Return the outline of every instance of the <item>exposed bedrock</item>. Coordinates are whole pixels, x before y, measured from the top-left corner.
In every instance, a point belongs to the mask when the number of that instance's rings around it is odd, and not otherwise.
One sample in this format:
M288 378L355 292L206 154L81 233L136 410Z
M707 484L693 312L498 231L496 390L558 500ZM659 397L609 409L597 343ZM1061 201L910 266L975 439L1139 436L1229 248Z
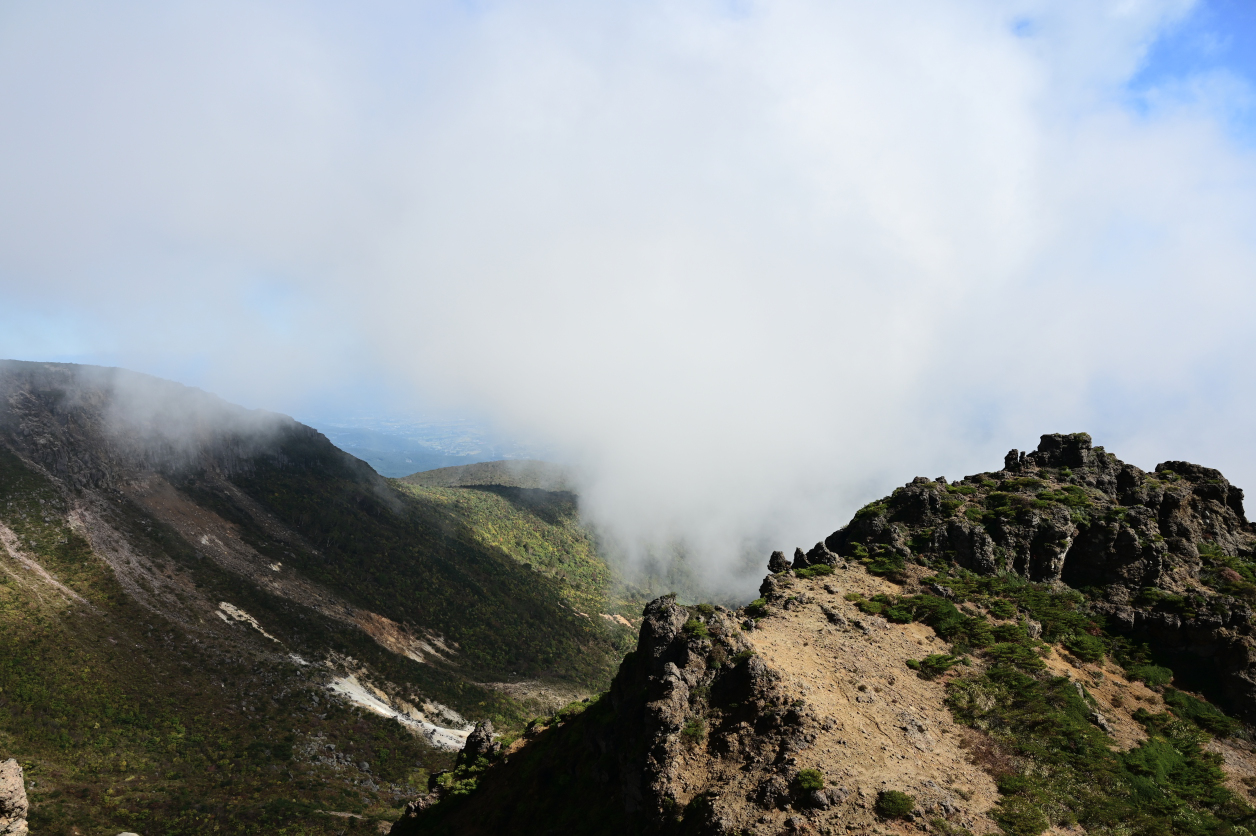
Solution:
M956 482L920 477L860 510L848 525L828 536L823 545L842 557L887 562L919 560L935 565L948 562L980 574L1011 572L1033 581L1064 584L1087 593L1094 612L1108 617L1111 628L1151 644L1154 650L1192 672L1249 718L1256 717L1256 645L1252 633L1251 605L1256 602L1256 531L1244 516L1243 493L1215 469L1180 461L1163 461L1150 474L1093 445L1088 434L1044 434L1035 452L1009 451L1000 470L972 475Z

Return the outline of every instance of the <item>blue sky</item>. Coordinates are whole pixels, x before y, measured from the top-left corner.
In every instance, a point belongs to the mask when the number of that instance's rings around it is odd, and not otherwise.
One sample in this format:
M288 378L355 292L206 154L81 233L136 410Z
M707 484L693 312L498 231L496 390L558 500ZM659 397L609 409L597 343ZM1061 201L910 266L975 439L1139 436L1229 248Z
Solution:
M1196 5L1180 22L1170 27L1153 44L1147 54L1143 68L1130 81L1131 106L1138 108L1149 91L1169 87L1202 76L1230 77L1254 91L1246 105L1232 110L1229 126L1236 136L1249 145L1256 145L1256 3L1251 0L1205 0Z

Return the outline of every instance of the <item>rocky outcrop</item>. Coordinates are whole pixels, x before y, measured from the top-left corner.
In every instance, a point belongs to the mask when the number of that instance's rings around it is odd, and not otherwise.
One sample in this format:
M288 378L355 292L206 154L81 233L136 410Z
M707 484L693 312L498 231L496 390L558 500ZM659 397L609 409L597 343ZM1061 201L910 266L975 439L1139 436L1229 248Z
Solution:
M0 763L0 836L26 836L28 829L27 825L28 801L26 796L23 770L16 760L10 759Z
M494 742L494 729L490 719L476 723L457 759L459 764L472 763L481 758L495 756L500 750L500 745Z
M476 777L478 786L459 796L456 789L414 802L391 832L396 836L433 833L492 834L604 833L643 836L800 832L869 832L878 825L877 793L888 787L909 791L929 817L987 833L994 828L983 812L995 797L994 783L959 745L960 736L944 704L944 684L909 675L907 660L922 655L920 630L866 615L846 595L869 596L892 591L896 587L857 568L841 567L822 577L775 573L765 578L762 623L748 631L740 623L748 615L708 606L686 608L667 596L647 605L637 647L625 660L609 692L576 717L533 728ZM436 782L454 789L470 772Z
M1093 445L1089 434L1045 434L1034 452L1009 451L1001 470L972 475L954 483L921 477L860 510L850 523L824 540L830 551L890 570L912 561L934 566L954 565L982 574L1013 572L1033 581L1067 585L1088 592L1095 614L1107 617L1111 629L1151 643L1181 672L1220 682L1220 695L1240 714L1256 718L1256 641L1253 637L1252 606L1256 604L1256 529L1246 520L1242 492L1216 470L1181 461L1163 461L1150 474Z

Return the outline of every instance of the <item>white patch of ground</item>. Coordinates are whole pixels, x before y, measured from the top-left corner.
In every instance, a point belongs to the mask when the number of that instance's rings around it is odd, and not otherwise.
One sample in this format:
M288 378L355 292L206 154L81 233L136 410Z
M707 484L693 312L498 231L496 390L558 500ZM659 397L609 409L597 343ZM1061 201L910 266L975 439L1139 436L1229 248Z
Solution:
M425 713L404 702L400 708L394 707L392 699L380 690L359 681L355 674L334 678L328 686L329 690L355 704L378 715L395 720L423 737L434 747L447 751L461 751L471 730L469 726L462 728L449 728L433 724ZM443 718L459 716L442 706L431 704L432 713ZM429 708L429 704L425 703L424 708Z
M251 615L239 608L227 602L220 602L217 614L224 622L230 624L234 621L244 623L254 628L264 636L277 643L283 643L265 630L261 626Z
M619 624L630 629L633 629L633 624L621 615L615 614L600 613L599 615L603 618L613 623Z

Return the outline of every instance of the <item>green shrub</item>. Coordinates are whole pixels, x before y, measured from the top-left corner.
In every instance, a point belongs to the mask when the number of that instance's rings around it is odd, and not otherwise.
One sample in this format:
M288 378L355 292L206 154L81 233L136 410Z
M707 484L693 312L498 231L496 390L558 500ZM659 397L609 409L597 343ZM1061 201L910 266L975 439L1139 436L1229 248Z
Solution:
M902 818L911 813L915 805L915 799L911 796L898 790L888 790L879 792L876 804L876 812L884 818Z
M917 671L921 678L932 679L944 673L959 663L960 659L949 654L932 654L920 660L909 659L906 663L910 668Z
M1044 482L1039 479L1031 477L1023 477L1007 480L1003 483L1003 487L1008 490L1015 490L1019 491L1034 490L1044 486Z
M1006 665L1027 671L1037 671L1045 668L1045 663L1030 648L1018 643L998 643L988 648L985 652L994 662Z
M700 620L690 618L683 626L684 633L690 637L702 639L710 639L710 634L706 625Z
M1136 604L1153 607L1169 612L1182 613L1186 611L1188 602L1184 596L1167 592L1154 587L1147 587L1142 590L1135 600Z
M1174 675L1172 670L1166 667L1148 663L1134 665L1126 670L1129 677L1143 682L1152 687L1166 685L1172 681Z
M885 603L878 601L861 598L856 601L857 606L862 612L873 615L878 615L882 613L885 608Z
M1016 606L1012 602L1000 599L996 599L988 603L988 608L991 614L998 618L1005 619L1013 618L1016 614L1017 610Z
M1056 503L1075 509L1087 508L1092 504L1089 496L1083 488L1073 485L1063 487L1060 491L1043 490L1037 494L1037 499L1049 504Z
M819 564L807 567L800 569L794 571L797 577L806 579L812 577L832 575L835 571L834 567L826 564Z
M747 649L739 652L732 657L732 661L734 665L740 665L747 661L755 655L755 651L751 649Z
M1009 836L1036 836L1046 830L1049 824L1045 815L1039 806L1029 799L1017 796L1002 799L992 816Z
M1164 701L1178 717L1189 722L1210 733L1220 737L1227 737L1239 732L1240 724L1227 716L1214 706L1183 692L1170 688L1165 691L1163 697Z
M871 574L893 578L899 576L905 568L905 559L894 552L884 551L866 560L865 565L866 570Z
M801 791L808 792L824 789L824 777L822 771L815 769L802 769L798 774L796 778L796 784Z
M759 618L766 616L768 612L767 601L763 598L759 598L746 605L745 611L750 617Z
M1026 643L1028 640L1028 635L1024 626L1017 624L1004 624L993 627L992 634L995 640L999 642L1005 642Z
M708 603L700 603L695 608L699 613L705 617L709 617L713 615L715 611L714 606Z
M877 501L867 504L854 514L854 520L868 519L879 516L885 517L889 515L889 506L883 501Z
M705 721L699 716L688 721L681 729L680 734L687 740L692 743L696 743L700 741L705 737L706 731Z
M1097 637L1086 634L1081 634L1068 639L1064 643L1067 649L1080 660L1087 662L1096 662L1102 659L1106 653L1107 647L1105 643Z

